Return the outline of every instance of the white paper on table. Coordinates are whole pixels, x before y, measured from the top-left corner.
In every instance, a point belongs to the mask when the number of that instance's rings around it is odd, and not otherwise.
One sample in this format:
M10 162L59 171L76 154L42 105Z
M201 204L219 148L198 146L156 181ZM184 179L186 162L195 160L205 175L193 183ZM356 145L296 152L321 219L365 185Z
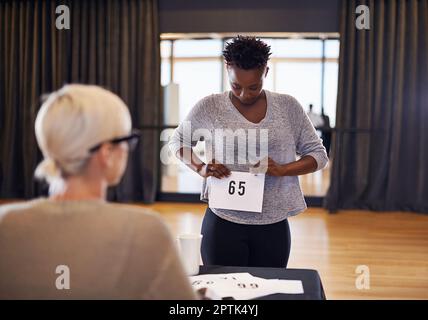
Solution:
M191 277L191 282L194 289L197 290L201 288L208 288L218 296L223 298L227 297L231 297L238 300L245 300L270 294L270 292L259 283L263 281L263 279L254 277L250 274L246 274L241 276L238 274L233 275L227 274L220 274L216 275L204 275Z
M213 177L208 177L208 183L210 187L209 192L209 207L213 208L234 210L243 211L256 212L261 213L263 205L264 186L265 180L265 174L258 174L256 175L252 173L232 171L230 176L220 179Z
M218 296L223 297L231 297L238 300L246 300L277 293L288 294L303 294L303 286L301 280L289 280L267 279L255 277L248 273L235 273L233 274L213 274L201 275L190 277L191 282L194 289L197 290L201 288L208 288Z
M298 280L293 280L273 279L266 279L266 283L272 291L275 291L276 293L293 294L303 294L304 292L303 288L302 281Z
M234 281L251 280L255 277L248 273L226 273L224 274L211 274L197 275L189 277L192 282L202 281L203 282L208 282L222 280Z

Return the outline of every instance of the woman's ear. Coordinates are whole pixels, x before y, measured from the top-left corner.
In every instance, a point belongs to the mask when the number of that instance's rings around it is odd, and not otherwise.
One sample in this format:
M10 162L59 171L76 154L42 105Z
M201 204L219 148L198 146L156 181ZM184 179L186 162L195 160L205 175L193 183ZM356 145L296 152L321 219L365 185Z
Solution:
M111 154L112 145L108 143L103 143L100 148L97 155L101 165L108 168L112 166L113 160Z
M269 69L268 65L266 68L265 75L264 76L266 77L268 73Z

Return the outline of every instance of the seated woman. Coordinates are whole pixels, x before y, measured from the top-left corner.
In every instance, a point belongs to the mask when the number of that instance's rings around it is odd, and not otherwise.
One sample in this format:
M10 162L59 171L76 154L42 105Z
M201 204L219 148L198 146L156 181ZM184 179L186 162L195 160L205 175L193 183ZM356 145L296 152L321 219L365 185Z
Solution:
M51 94L38 113L35 125L36 137L44 158L36 170L36 176L48 180L50 187L50 197L0 206L0 299L46 299L194 299L195 295L180 263L173 240L167 227L157 215L136 207L109 203L105 200L107 187L118 184L125 170L129 151L138 138L138 134L131 131L131 118L127 107L119 97L108 91L96 86L82 85L69 85Z

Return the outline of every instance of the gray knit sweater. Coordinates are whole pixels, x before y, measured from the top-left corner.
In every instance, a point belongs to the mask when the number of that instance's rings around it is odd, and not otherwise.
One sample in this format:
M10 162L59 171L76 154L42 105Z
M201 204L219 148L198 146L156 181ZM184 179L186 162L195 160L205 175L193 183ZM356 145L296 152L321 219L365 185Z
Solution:
M206 143L206 156L208 161L213 158L225 164L230 170L248 172L251 166L257 159L256 155L261 156L263 150L267 150L267 155L278 163L283 164L296 161L296 155L302 156L309 155L315 159L318 165L317 170L323 169L328 163L326 151L313 126L302 107L296 99L289 95L274 93L266 90L267 110L265 118L257 124L249 121L236 109L230 100L228 92L208 96L199 101L190 112L183 123L176 129L169 142L170 149L174 155L183 146L191 147L195 145L202 135ZM275 177L266 175L265 181L262 213L211 208L214 213L220 217L232 222L244 224L269 224L278 222L303 211L307 208L299 183L298 176ZM202 187L201 200L208 202L209 184L205 178ZM233 132L236 138L228 139L217 133L222 130ZM241 150L247 150L244 143L247 142L248 153L243 156ZM250 152L250 145L255 147L256 154ZM251 133L257 132L255 136Z

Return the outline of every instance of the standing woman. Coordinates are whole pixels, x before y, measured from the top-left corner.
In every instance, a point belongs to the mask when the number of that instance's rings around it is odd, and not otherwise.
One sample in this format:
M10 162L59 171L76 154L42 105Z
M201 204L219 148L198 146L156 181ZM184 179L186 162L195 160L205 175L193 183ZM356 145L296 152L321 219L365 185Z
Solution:
M227 44L223 54L227 69L231 90L220 94L213 94L202 99L192 109L186 119L176 130L169 143L171 151L192 169L204 178L201 200L207 201L210 188L209 176L221 179L230 175L231 171L249 172L254 165L249 154L246 163L238 162L236 143L236 139L232 139L232 145L226 145L226 150L233 148L235 155L232 164L212 157L209 148L217 151L220 145L223 150L223 141L217 141L217 137L213 134L203 137L206 143L207 164L203 162L192 150L198 139L197 133L205 131L213 132L217 129L227 129L233 132L243 132L267 130L268 134L267 148L268 158L264 189L262 213L212 208L207 207L202 226L202 257L204 264L209 265L272 267L286 267L288 262L291 242L288 218L298 214L307 208L299 183L298 176L323 169L328 163L326 150L302 107L296 99L289 95L271 92L263 89L264 80L269 70L267 64L270 54L270 47L262 41L253 37L238 36ZM187 134L188 126L192 135ZM301 157L296 162L296 155Z

